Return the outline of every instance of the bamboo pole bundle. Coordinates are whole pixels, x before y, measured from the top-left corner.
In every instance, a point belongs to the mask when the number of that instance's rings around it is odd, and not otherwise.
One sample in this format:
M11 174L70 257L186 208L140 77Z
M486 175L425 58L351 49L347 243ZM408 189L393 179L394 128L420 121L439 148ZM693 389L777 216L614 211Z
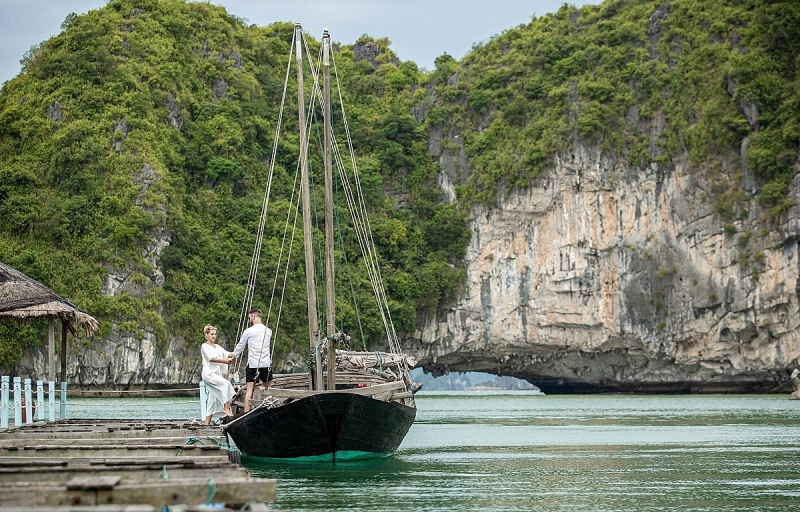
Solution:
M416 364L416 360L411 356L405 354L401 354L382 352L361 352L336 350L336 363L337 369L346 370L368 370L377 369L382 372L388 370L400 370L400 373L406 369L411 368Z

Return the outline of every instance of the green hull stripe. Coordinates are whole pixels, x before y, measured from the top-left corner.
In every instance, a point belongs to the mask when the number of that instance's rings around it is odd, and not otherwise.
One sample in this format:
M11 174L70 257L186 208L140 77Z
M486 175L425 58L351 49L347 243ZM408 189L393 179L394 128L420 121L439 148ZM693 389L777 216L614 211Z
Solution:
M366 452L362 451L340 451L336 453L336 461L353 461L375 459L390 457L393 453ZM333 460L331 453L312 456L306 456L290 458L270 458L250 456L244 455L247 459L252 460L274 462L317 462L324 461L329 462Z

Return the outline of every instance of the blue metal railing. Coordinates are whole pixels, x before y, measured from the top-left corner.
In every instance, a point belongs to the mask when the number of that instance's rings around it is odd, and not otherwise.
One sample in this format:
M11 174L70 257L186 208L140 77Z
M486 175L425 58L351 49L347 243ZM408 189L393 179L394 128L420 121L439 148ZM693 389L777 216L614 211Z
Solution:
M31 379L24 379L17 377L1 376L0 381L0 428L9 428L12 408L14 425L30 424L36 421L44 421L45 410L48 410L48 421L55 421L56 417L55 406L55 382L48 382L47 407L45 405L45 399L44 382L39 379L36 383L36 397L34 401ZM62 381L61 385L59 418L67 418L67 383Z
M55 381L47 382L47 388L45 392L45 383L41 380L36 381L34 401L31 379L24 379L17 377L1 376L0 381L0 429L8 429L12 419L15 426L45 421L45 411L47 411L47 421L53 422L57 419L68 419L67 382L60 382L59 407L58 416L56 412L56 400ZM206 415L207 392L202 380L199 384L199 419L204 419ZM176 390L163 390L163 392L173 392Z

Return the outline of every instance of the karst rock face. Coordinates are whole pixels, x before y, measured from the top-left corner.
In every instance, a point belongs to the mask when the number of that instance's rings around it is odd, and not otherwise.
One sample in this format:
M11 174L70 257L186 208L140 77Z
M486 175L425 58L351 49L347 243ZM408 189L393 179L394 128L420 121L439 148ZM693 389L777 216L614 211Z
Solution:
M766 221L753 195L747 216L728 224L715 213L707 191L713 185L700 180L687 160L633 169L591 147L576 144L571 152L558 155L556 163L529 188L503 192L495 207L478 206L471 213L472 236L466 255L467 278L456 301L418 318L418 331L403 340L404 349L417 357L420 365L436 374L457 371L484 371L527 379L547 392L628 391L677 392L764 392L790 389L789 375L800 359L800 309L798 305L800 264L800 206L774 220ZM199 381L199 343L170 338L167 350L157 350L153 335L134 337L120 333L115 325L110 339L96 347L71 342L67 380L80 386L178 386ZM48 371L44 348L22 360L23 372L44 375ZM448 169L459 158L448 158L441 177L444 192L451 191L458 176ZM129 286L117 273L110 274L107 293ZM789 196L800 205L800 174L796 172Z
M472 238L466 255L467 279L456 302L418 319L418 332L405 343L426 369L438 374L453 371L485 371L527 379L547 391L631 390L660 392L769 391L789 387L789 375L800 354L798 294L800 211L797 205L778 219L766 220L753 195L747 213L727 224L714 211L707 184L686 159L634 169L592 147L575 144L570 152L557 155L555 164L528 189L502 192L496 207L475 207L471 216ZM452 191L457 157L438 155L443 166L442 189ZM800 205L800 181L797 164L789 196Z
M800 360L799 276L800 205L778 219L766 220L753 194L747 215L727 224L715 213L708 191L713 184L703 181L688 161L654 164L646 168L630 168L593 147L576 144L529 188L502 192L496 207L474 207L470 221L472 234L466 257L467 278L456 301L419 317L417 332L403 340L404 349L417 357L420 365L436 374L457 371L484 371L523 378L549 392L626 391L679 392L765 392L791 389L789 376ZM199 343L170 337L166 350L157 350L152 333L132 338L113 327L111 338L95 347L71 342L67 380L79 386L178 386L199 381ZM443 156L442 189L451 193L458 178L456 161L469 166L464 156ZM22 360L20 367L24 373L46 375L47 363L43 347ZM135 291L120 272L110 273L106 292ZM800 165L795 165L796 173L789 192L796 205L800 204ZM155 241L154 248L168 244L168 233Z

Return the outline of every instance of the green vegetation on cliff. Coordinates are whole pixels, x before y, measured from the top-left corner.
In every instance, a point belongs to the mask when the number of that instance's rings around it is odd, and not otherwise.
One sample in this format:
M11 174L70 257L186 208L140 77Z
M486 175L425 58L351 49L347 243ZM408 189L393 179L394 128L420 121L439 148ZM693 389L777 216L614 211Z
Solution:
M476 48L460 62L442 54L429 74L393 56L387 40L366 37L336 53L352 132L396 325L402 334L414 331L416 314L451 302L463 278L466 205L495 204L501 191L528 185L576 142L588 143L639 170L688 158L710 188L715 211L736 235L732 221L747 217L746 204L754 193L767 221L782 216L793 203L787 195L800 143L800 2L775 0L609 0L597 6L569 7L508 30ZM216 323L229 337L235 330L262 199L292 28L290 24L250 27L218 6L181 0L112 0L102 9L65 19L62 33L32 48L23 58L23 73L0 90L0 259L52 287L102 321L101 336L109 333L113 321L126 333L152 332L162 346L171 336L198 340L203 323ZM457 177L460 208L443 202L424 129L441 127L446 137L459 134L472 168ZM279 354L305 344L304 269L299 261L290 273L282 331L289 342L278 347ZM0 326L0 365L12 364L22 350L36 343L37 330ZM298 140L289 135L276 150L278 197L289 196ZM372 302L361 273L352 276L369 343L382 338L377 319L360 306ZM267 290L283 218L269 217L261 283ZM342 297L341 327L354 334L354 307ZM456 151L458 142L444 140L444 151ZM296 119L289 115L284 133L292 133ZM255 301L264 304L267 292L257 291ZM421 126L409 113L425 113ZM321 170L318 154L310 167ZM738 238L746 246L749 232Z
M800 141L800 2L773 0L609 0L599 5L577 8L565 5L556 12L507 31L476 48L459 63L445 55L439 58L428 83L438 102L425 121L430 125L446 123L453 132L461 135L474 170L459 190L462 201L495 204L500 188L525 187L549 165L555 152L566 150L577 140L593 144L638 168L687 155L718 184L713 191L716 210L727 220L737 216L743 199L742 177L749 172L756 178L759 202L772 218L786 211L792 203L786 196ZM745 146L746 169L738 155Z
M62 33L32 48L23 58L23 73L5 84L0 99L0 259L50 286L102 321L100 336L108 335L114 322L126 333L153 332L162 348L170 336L202 341L202 324L215 323L229 336L234 336L256 233L293 27L290 23L250 28L218 6L174 0L112 0L105 8L65 19ZM380 63L356 62L351 47L344 47L336 57L346 92L345 101L374 222L373 228L383 259L388 292L397 307L393 317L399 332L413 332L417 308L430 308L450 299L461 278L460 264L467 236L464 216L440 201L435 166L427 154L424 130L410 115L411 86L420 80L414 63L398 63L385 41L365 39L380 48ZM284 345L277 347L278 354L307 344L302 261L291 269L282 328ZM288 136L278 149L275 191L286 198L297 159L297 137ZM11 365L38 333L0 325L0 365ZM365 305L373 301L359 271L351 276L364 319L367 342L379 342L383 331ZM284 218L269 218L260 280L267 291ZM342 328L355 331L352 308L342 307ZM296 132L296 117L286 116L284 133ZM269 292L258 290L255 301L264 307ZM322 170L319 155L312 162L313 170ZM121 281L120 289L108 294Z

